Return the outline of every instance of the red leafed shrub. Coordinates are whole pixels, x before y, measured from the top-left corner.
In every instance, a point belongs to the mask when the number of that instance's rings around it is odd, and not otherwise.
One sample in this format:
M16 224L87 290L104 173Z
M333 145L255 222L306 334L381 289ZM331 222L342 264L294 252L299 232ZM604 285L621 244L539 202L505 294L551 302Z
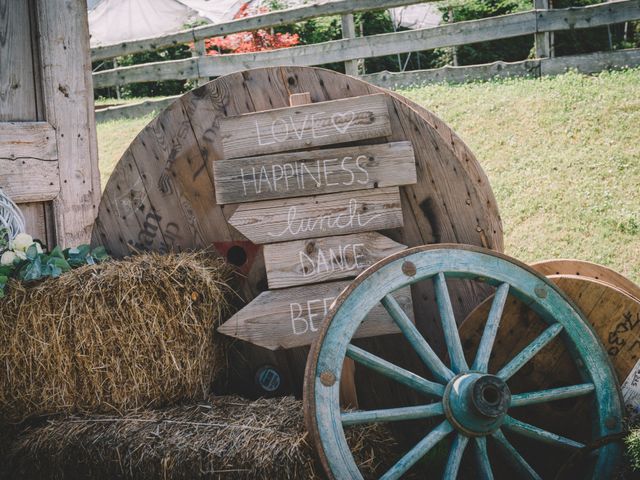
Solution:
M251 32L241 32L221 37L217 37L205 40L205 46L208 55L215 55L221 53L244 53L271 50L290 47L299 44L300 40L298 34L283 33L270 33L263 29ZM249 9L249 3L244 3L234 18L236 19L248 17L253 15L267 13L268 9L264 7L256 9Z

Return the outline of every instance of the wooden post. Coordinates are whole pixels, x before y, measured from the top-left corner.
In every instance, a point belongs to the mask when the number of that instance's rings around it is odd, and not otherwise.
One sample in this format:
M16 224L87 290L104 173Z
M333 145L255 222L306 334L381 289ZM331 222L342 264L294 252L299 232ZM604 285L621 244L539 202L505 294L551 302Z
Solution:
M206 55L206 50L205 41L206 40L202 39L195 42L194 43L195 50L192 53L192 57L202 57ZM197 86L201 86L208 82L208 78L198 77L196 83L197 81Z
M541 33L536 33L535 38L536 58L547 58L551 56L551 34L548 32ZM534 0L534 8L538 10L540 9L547 10L549 9L549 0Z
M455 46L451 47L452 55L452 65L454 66L458 66L457 48L458 47ZM453 8L449 6L448 15L448 23L454 23L453 12Z
M120 85L116 85L115 88L116 93L116 97L119 101L121 98L121 96ZM113 68L116 69L117 69L119 65L118 64L117 58L114 58L113 61Z
M356 38L354 18L352 13L342 15L342 38ZM358 60L349 60L344 62L345 64L345 74L353 76L358 76Z

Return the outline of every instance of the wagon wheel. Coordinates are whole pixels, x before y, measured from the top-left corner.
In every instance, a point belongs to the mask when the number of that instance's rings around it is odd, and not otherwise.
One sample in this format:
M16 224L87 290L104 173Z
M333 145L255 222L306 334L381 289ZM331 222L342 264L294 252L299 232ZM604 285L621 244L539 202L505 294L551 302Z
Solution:
M359 276L336 300L314 345L307 366L304 397L307 426L314 439L320 459L329 477L339 479L362 478L345 442L344 427L359 424L429 419L433 428L394 463L381 478L392 479L403 476L432 449L447 437L451 442L443 478L456 478L464 453L468 450L465 460L475 461L474 477L493 478L498 464L488 458L497 450L523 478L542 478L527 460L527 453L516 447L519 436L542 447L571 453L597 438L622 431L622 407L615 376L606 354L591 329L558 288L528 267L501 254L469 246L451 245L415 247L391 256L375 265ZM361 365L423 394L425 402L419 405L364 411L341 411L339 404L339 382L342 363L346 355ZM379 301L389 313L431 374L431 378L420 377L352 344L352 337L364 317ZM464 278L488 284L496 288L495 300L490 311L477 355L473 358L465 358L453 315L446 278ZM508 380L556 337L565 344L582 376L579 383L546 390L511 393ZM538 337L495 372L488 372L489 359L507 295L513 295L534 309L548 325ZM420 281L433 281L450 362L442 362L389 294L399 288ZM521 421L519 412L537 404L582 396L592 397L592 437L582 443ZM592 478L609 478L619 459L620 447L613 443L600 448L590 464Z

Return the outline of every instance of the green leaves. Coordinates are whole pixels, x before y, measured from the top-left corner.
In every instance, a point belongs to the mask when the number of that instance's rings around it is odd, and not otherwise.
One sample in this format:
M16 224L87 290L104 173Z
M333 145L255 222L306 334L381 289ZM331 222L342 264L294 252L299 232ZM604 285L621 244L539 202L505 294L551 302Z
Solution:
M33 243L26 249L23 256L14 260L11 265L0 265L0 298L4 297L6 286L10 278L14 278L24 282L29 282L49 277L56 278L72 269L85 265L93 265L108 259L109 257L104 247L98 247L92 250L89 245L81 245L77 247L63 250L57 245L50 253L44 253L39 244Z

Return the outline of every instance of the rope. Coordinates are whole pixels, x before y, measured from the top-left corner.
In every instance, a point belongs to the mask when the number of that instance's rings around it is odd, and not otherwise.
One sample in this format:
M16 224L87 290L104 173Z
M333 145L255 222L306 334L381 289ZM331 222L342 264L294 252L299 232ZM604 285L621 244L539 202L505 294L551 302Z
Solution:
M12 240L20 233L25 232L25 220L21 211L18 207L0 188L0 229L5 228L7 229L10 241Z

